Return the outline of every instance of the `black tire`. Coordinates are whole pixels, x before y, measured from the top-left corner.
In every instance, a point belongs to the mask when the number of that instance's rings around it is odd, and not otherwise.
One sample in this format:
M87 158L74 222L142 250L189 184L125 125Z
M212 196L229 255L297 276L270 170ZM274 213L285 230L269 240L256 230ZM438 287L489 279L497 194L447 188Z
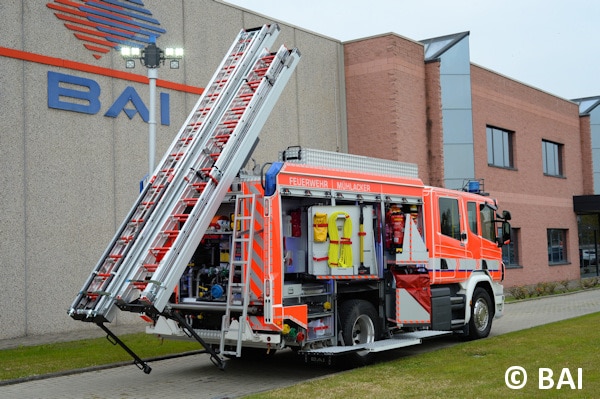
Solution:
M378 314L374 307L370 302L363 300L349 300L341 304L339 312L340 316L342 337L345 345L350 346L377 341L379 337L379 331ZM349 354L346 358L352 366L361 366L366 365L372 362L374 357L373 353L366 351L359 351Z
M484 338L488 336L491 330L494 313L493 304L487 291L481 287L477 287L474 292L472 300L471 313L469 324L469 330L468 338L472 340Z

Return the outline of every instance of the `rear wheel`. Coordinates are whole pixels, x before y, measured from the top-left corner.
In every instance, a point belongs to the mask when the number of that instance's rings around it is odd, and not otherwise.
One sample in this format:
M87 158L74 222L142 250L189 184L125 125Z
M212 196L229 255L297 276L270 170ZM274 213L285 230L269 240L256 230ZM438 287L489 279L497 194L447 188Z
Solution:
M488 336L492 327L493 311L492 303L489 295L487 291L481 287L477 287L474 292L472 300L471 315L469 326L469 339L477 339L484 338Z
M340 313L342 336L345 346L351 346L374 342L379 337L378 318L377 312L374 307L370 302L363 300L350 300L341 304L340 309ZM347 358L353 365L358 366L369 364L373 359L373 354L366 350L350 353Z

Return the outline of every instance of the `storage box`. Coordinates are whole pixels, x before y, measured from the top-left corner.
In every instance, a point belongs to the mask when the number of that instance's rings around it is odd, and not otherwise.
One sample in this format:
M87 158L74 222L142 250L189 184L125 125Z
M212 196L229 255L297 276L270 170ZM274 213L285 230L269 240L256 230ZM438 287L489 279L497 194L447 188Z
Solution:
M284 284L283 297L293 297L300 296L302 293L302 285L300 284L286 284L288 283Z
M308 339L312 340L330 337L334 335L333 326L333 316L326 316L318 319L313 320L308 323Z

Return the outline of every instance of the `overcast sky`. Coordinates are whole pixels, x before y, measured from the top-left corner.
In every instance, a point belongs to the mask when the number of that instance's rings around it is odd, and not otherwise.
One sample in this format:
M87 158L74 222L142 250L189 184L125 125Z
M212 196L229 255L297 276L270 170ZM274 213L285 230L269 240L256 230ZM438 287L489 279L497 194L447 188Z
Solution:
M320 34L344 41L390 32L418 41L424 39L470 31L470 57L472 62L555 95L569 99L600 95L600 1L588 0L378 0L224 0L239 6Z

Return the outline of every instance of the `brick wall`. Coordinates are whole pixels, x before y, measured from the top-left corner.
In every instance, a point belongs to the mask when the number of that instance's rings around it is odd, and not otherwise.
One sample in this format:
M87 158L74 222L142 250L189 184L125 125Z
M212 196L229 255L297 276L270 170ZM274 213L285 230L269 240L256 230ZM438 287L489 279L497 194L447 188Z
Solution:
M501 209L509 209L513 215L512 226L520 229L519 251L521 268L507 270L505 286L510 286L579 278L578 237L576 217L573 211L572 196L585 192L582 174L582 150L578 106L573 103L520 83L483 68L472 65L471 75L475 156L475 175L485 179L485 188L494 197L498 199ZM513 150L514 170L487 166L486 128L487 124L514 132ZM552 177L543 175L542 156L542 140L549 140L563 145L563 177ZM568 229L566 248L569 264L554 266L548 264L547 229Z
M423 46L419 43L406 39L394 34L389 34L344 44L344 57L346 82L348 126L348 148L350 153L414 163L418 164L420 177L425 181L429 179L428 149L427 145L425 72Z
M471 74L475 164L475 177L485 178L485 189L499 201L501 209L509 209L513 217L512 224L519 232L519 267L507 269L505 285L510 286L579 278L578 237L576 217L573 211L572 196L587 193L591 190L591 162L589 122L579 118L578 105L472 64ZM344 44L348 126L348 147L350 153L417 163L421 179L427 184L443 187L443 146L439 62L423 63L423 45L393 34L389 34ZM507 169L488 166L486 132L487 125L515 132L513 146L514 169ZM552 141L563 145L563 177L544 176L542 166L542 140ZM567 264L549 266L548 260L547 229L563 229L567 231Z

